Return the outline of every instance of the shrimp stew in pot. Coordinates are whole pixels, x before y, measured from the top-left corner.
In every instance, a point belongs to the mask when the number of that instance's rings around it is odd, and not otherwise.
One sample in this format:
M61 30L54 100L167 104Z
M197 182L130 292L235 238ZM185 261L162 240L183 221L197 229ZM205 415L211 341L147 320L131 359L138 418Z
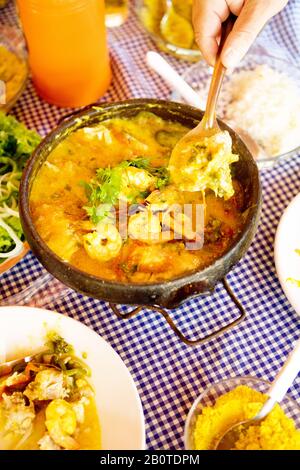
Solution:
M71 133L52 150L34 180L30 197L30 210L37 230L49 248L65 261L85 272L109 280L134 283L154 283L182 276L189 272L202 269L221 257L233 244L243 225L244 192L238 181L231 174L235 194L227 200L216 196L213 191L191 193L179 191L173 184L167 169L171 151L175 144L189 129L176 122L167 121L149 112L141 112L133 118L114 118L100 123L92 127L84 127Z

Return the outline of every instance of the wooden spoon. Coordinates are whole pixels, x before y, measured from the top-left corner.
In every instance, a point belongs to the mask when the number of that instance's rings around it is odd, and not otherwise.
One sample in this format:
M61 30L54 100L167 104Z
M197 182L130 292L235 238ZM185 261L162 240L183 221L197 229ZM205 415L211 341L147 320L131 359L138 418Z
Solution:
M223 163L218 158L219 166L214 168L216 181L217 186L219 184L217 179L222 177L222 170L226 164L225 157L231 154L231 139L228 133L221 130L216 119L216 106L222 83L226 70L221 61L221 53L226 40L233 27L236 17L231 14L222 26L222 33L215 65L210 86L205 112L203 118L196 128L187 133L183 138L179 140L173 149L169 163L169 170L173 181L182 191L202 191L206 189L205 184L206 178L201 179L200 171L204 173L213 155L214 151L221 155L220 151L223 146L224 159ZM207 139L209 139L209 150L210 154L202 162L199 166L199 158L193 166L191 164L195 158L195 149L204 148L207 146ZM236 158L227 159L227 178L229 170L229 164L238 159Z

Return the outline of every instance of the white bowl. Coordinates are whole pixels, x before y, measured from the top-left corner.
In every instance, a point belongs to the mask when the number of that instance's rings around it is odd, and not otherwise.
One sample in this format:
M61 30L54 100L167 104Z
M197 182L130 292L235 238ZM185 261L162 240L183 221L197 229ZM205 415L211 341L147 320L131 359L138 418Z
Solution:
M143 411L137 390L130 373L121 359L111 346L92 330L83 324L69 317L56 313L47 310L21 306L19 307L0 307L0 362L11 359L21 357L26 353L34 352L43 346L45 335L48 331L55 330L69 343L73 346L78 357L82 357L82 352L87 354L85 361L91 369L91 382L95 392L97 406L101 429L101 450L140 450L145 449L145 431Z
M284 212L278 226L275 239L274 252L276 269L278 277L284 292L296 312L300 315L300 287L290 280L291 279L300 280L300 255L296 253L295 249L300 249L300 194L298 194L291 202Z

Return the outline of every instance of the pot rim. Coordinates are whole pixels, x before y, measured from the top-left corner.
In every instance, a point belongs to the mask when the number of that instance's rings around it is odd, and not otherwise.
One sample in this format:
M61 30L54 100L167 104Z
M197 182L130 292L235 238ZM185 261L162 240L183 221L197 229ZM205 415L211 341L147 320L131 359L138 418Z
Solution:
M36 161L38 161L41 150L53 143L63 132L68 130L67 134L79 128L78 121L88 115L91 118L104 111L123 109L127 106L129 110L144 104L148 108L151 113L151 105L155 108L159 107L168 109L166 110L175 115L182 110L187 117L194 120L196 125L199 121L199 109L187 104L179 103L168 100L159 100L148 98L139 98L113 102L97 103L86 107L78 111L65 116L54 129L50 131L36 148L27 163L22 175L20 187L20 212L22 224L25 228L25 232L30 232L35 241L49 257L55 260L58 264L63 265L69 272L73 271L79 276L88 280L100 283L108 287L116 288L123 290L133 289L140 293L151 290L156 290L164 285L164 290L168 287L176 288L186 286L194 283L204 278L208 278L211 272L215 270L217 266L223 263L226 258L231 256L243 242L247 234L249 227L253 221L257 221L261 203L261 188L258 170L256 185L257 203L250 206L246 221L241 231L236 238L233 244L224 252L222 256L203 269L199 269L171 279L153 283L141 283L123 282L115 281L99 277L81 270L71 264L66 262L52 251L40 236L31 217L29 200L30 190L30 178ZM236 135L237 134L219 119L222 127L232 132ZM255 161L252 156L254 165L256 165Z

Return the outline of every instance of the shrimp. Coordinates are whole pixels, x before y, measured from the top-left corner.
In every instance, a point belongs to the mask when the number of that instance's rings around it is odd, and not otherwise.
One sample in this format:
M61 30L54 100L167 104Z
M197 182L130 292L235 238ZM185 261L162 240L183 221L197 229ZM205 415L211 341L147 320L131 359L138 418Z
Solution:
M147 247L147 249L143 246L138 246L133 249L129 257L130 264L138 266L138 271L144 273L160 273L165 271L169 269L171 265L172 261L172 257L168 251L163 249L161 244L154 244Z
M174 186L169 186L161 190L156 190L151 193L146 199L146 203L152 205L157 210L163 211L168 209L172 206L184 204L184 197Z
M133 167L129 167L123 170L121 188L119 199L124 200L130 200L137 194L135 193L144 192L155 186L156 178L149 174L146 170L140 169Z
M167 227L175 233L177 234L175 238L184 238L192 241L198 234L192 229L192 218L183 212L184 206L184 196L174 187L171 186L159 191L153 191L146 199L146 203L148 203L147 209L155 213L160 213L160 221L162 226ZM165 240L167 240L166 232L164 233Z
M65 449L70 450L75 450L79 448L78 444L72 435L74 434L77 425L76 414L72 407L69 403L62 399L56 399L51 402L47 407L45 412L46 416L45 424L50 436L54 443Z
M134 186L142 191L149 189L149 188L155 181L155 177L154 177L145 170L133 167L128 168L124 170L124 175L130 185Z
M87 234L83 235L83 241L84 247L88 255L93 259L100 261L108 261L116 257L119 253L121 249L122 245L122 239L120 234L116 227L112 224L102 222L102 223L97 224L96 230Z
M173 238L179 239L183 238L189 240L194 240L198 236L197 232L193 230L191 218L182 212L176 213L177 212L171 213L168 212L162 215L162 221L163 225L168 227L177 235Z
M130 216L128 224L128 234L133 238L144 242L150 244L154 243L158 243L162 241L164 237L162 231L162 229L159 216L154 214L150 211L146 210Z

